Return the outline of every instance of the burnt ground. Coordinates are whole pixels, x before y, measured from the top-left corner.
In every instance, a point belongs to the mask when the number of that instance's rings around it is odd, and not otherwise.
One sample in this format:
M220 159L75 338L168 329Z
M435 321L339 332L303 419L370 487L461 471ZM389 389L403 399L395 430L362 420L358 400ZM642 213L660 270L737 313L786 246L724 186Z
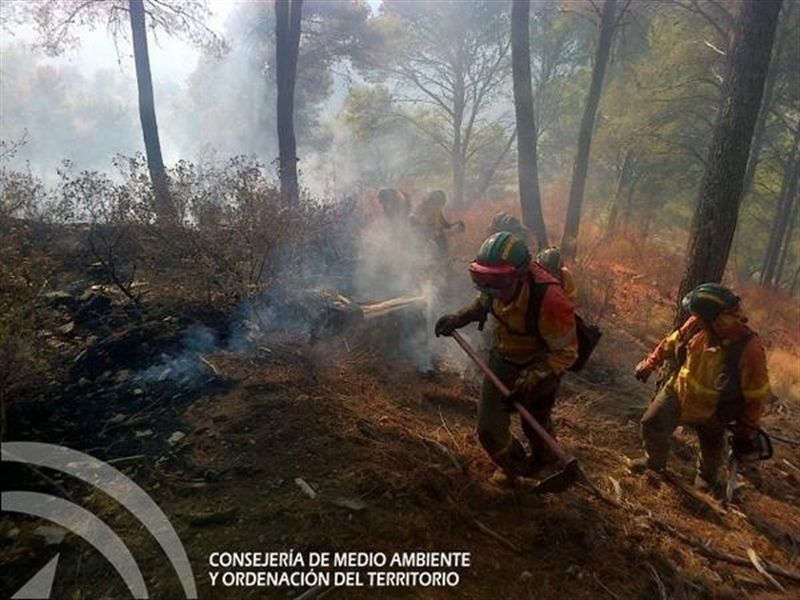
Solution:
M211 588L207 574L211 551L470 551L473 567L461 570L458 588L337 588L324 593L328 598L789 598L800 594L800 582L778 575L774 584L752 567L707 556L724 553L746 559L748 547L763 561L800 572L800 450L776 442L774 459L744 478L737 505L726 509L715 498L690 496L677 485L653 475L629 476L623 457L639 454L637 422L653 389L634 382L629 369L651 343L614 328L607 332L589 368L565 379L555 413L559 440L578 458L591 478L622 505L612 506L579 487L551 496L536 495L527 484L502 489L488 481L494 469L479 447L474 431L478 382L471 370L464 376L452 353L427 374L419 371L392 343L382 342L371 323L320 342L291 343L274 336L245 352L213 351L190 377L138 377L135 371L118 374L135 347L117 357L114 372L86 374L57 394L13 406L9 413L8 439L33 439L65 444L111 461L152 495L176 527L193 565L201 598L295 598L304 588ZM40 521L4 514L0 536L4 597L9 595L58 552L61 556L54 598L126 598L124 585L99 555L75 535L44 537ZM180 587L172 569L147 532L113 502L60 476L3 465L4 489L39 489L65 495L104 518L129 545L155 598L180 598ZM678 432L671 467L679 480L691 483L696 444L691 432ZM167 362L188 322L160 319L161 342L147 351ZM766 427L798 438L797 404L780 404L766 420ZM299 478L319 494L313 500L295 481ZM438 340L439 349L454 346L450 340Z

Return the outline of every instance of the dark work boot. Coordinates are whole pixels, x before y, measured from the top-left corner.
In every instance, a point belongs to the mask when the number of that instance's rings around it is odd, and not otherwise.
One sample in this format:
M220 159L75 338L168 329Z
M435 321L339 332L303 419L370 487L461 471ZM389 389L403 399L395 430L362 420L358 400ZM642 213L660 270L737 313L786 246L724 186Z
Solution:
M513 488L517 479L517 475L508 472L500 468L497 468L492 475L489 480L490 483L498 487L505 488Z
M527 464L522 476L527 477L536 477L541 476L542 472L546 472L558 464L558 458L550 452L539 452L529 457Z
M632 474L641 474L648 470L659 472L663 472L667 466L655 464L646 455L632 459L627 459L627 462L629 470Z

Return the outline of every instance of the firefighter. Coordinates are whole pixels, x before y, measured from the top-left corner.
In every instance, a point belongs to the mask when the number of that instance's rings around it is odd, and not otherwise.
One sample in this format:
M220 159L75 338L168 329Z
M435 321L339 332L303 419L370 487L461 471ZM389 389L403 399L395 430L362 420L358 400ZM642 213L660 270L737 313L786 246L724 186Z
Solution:
M724 461L726 425L733 427L732 450L737 457L745 457L758 451L756 443L759 423L764 407L771 394L765 351L756 334L749 328L738 297L729 289L716 283L704 283L689 292L682 300L683 309L691 314L682 326L665 338L635 367L635 377L644 383L656 368L670 360L672 367L641 420L641 427L645 456L630 461L632 471L641 472L648 468L657 471L665 469L669 452L672 433L678 425L688 425L696 428L700 449L694 486L707 492L718 484L718 471Z
M408 198L395 189L384 188L378 191L378 199L383 209L385 217L391 222L400 225L404 224L408 221L410 210L410 202Z
M511 399L504 398L488 378L483 381L478 412L477 432L480 442L492 460L499 468L493 479L499 483L512 483L517 476L534 476L544 467L556 462L556 458L523 419L522 426L530 445L531 455L527 455L520 441L513 436L510 429L512 399L521 402L548 432L553 433L551 413L561 378L565 370L573 364L577 356L577 346L574 309L555 278L533 261L526 244L508 232L498 232L484 241L475 260L468 266L471 278L479 293L474 302L457 313L442 316L435 325L436 336L451 335L455 330L473 322L484 322L490 313L494 318L494 343L490 352L489 365L495 373L512 391Z
M555 277L558 279L568 298L575 303L577 300L577 287L571 272L564 264L562 255L558 247L552 246L537 252L536 261Z
M487 229L487 235L504 231L506 231L514 235L528 245L530 237L530 230L522 224L518 218L501 210L493 216L490 226Z
M440 190L435 190L417 207L410 219L423 236L433 244L439 257L445 257L449 255L446 231L454 228L457 232L463 232L465 228L463 221L449 222L445 217L443 211L446 201L445 193Z

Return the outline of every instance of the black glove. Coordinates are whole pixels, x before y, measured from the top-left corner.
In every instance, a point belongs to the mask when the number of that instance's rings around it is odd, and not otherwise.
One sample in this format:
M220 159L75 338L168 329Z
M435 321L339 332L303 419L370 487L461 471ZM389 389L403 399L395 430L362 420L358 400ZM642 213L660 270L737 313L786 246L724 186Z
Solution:
M449 314L443 316L438 319L435 325L434 330L436 336L451 336L455 330L462 326L461 320L459 316L454 314Z
M759 453L759 449L755 438L751 438L735 437L734 435L730 442L732 452L736 458L741 458Z
M501 401L502 401L504 410L509 413L513 413L517 411L514 406L514 403L520 400L519 394L512 390L511 394L507 396L502 396Z
M636 379L644 383L648 380L650 376L654 369L649 363L647 359L645 358L637 364L634 375Z
M528 396L534 393L539 385L544 381L553 375L549 367L545 364L539 364L537 363L527 368L521 372L515 383L511 394L520 397Z

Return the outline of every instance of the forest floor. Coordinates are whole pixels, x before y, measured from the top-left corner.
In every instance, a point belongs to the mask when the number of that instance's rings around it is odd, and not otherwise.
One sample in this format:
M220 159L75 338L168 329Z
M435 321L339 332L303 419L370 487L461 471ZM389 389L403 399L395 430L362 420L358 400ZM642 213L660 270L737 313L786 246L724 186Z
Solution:
M777 575L772 582L751 565L719 560L720 552L748 561L748 548L763 562L800 573L800 448L776 443L774 459L743 475L737 502L728 508L716 497L689 494L697 447L692 431L678 431L669 467L677 479L628 474L625 457L640 454L638 421L654 390L633 380L631 368L656 339L653 333L632 333L620 325L603 324L604 338L586 370L565 377L554 414L559 441L577 457L589 477L620 504L613 507L577 485L558 495L537 495L528 482L507 488L489 482L494 468L481 449L474 431L479 384L474 370L464 368L451 340L434 340L440 358L429 371L419 371L391 339L406 334L402 320L389 318L377 325L367 322L321 341L298 344L271 338L247 355L222 350L204 355L205 372L193 384L182 387L157 378L142 386L124 370L133 355L123 352L117 359L118 374L80 381L55 404L11 407L8 439L31 439L69 445L109 460L150 493L173 523L193 565L200 598L296 598L304 588L212 587L208 573L211 552L261 551L470 552L471 567L460 569L457 587L341 587L321 591L326 598L774 598L800 595L800 581ZM125 598L124 585L98 554L79 538L41 529L41 522L3 515L0 537L4 598L20 586L58 550L63 554L54 598ZM179 584L168 562L143 527L91 489L74 489L58 477L4 467L4 479L46 488L55 481L100 515L129 543L154 598L181 598ZM800 438L800 401L789 397L775 404L764 426L787 437ZM623 290L614 309L618 316L636 304L630 290ZM162 334L184 322L169 318L155 322Z

